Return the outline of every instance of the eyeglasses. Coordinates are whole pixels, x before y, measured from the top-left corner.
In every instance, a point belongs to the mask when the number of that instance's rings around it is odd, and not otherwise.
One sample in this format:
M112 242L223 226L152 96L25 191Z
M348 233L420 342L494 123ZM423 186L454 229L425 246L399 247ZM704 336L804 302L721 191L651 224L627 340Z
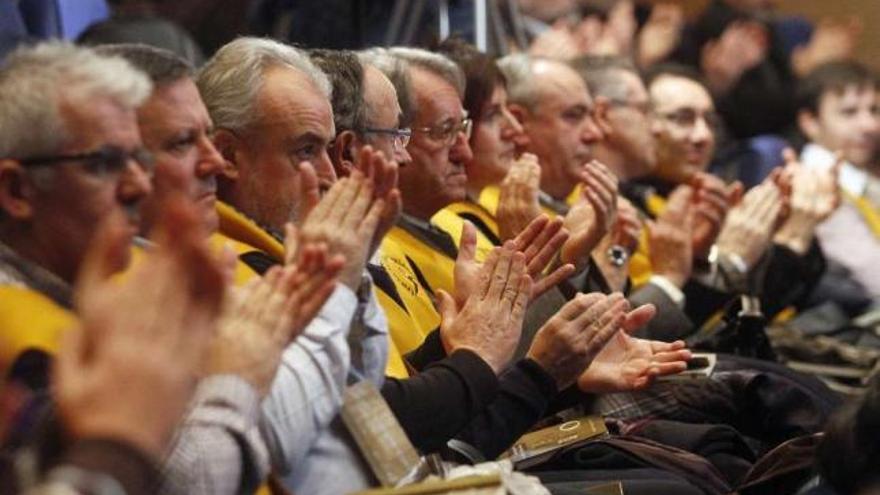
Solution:
M432 139L437 142L442 143L447 146L451 146L456 140L459 133L463 133L466 139L470 139L474 122L469 118L465 118L458 122L447 122L438 126L418 128L414 128L412 132L419 132L426 133Z
M93 174L100 177L111 177L120 175L126 168L129 162L133 160L147 175L152 175L154 164L153 154L141 147L129 151L116 146L108 145L100 148L96 151L78 154L45 156L34 157L18 160L23 166L41 166L73 161L84 162L88 171Z
M696 127L698 120L702 119L709 128L714 131L720 129L722 123L721 119L717 113L713 111L700 112L694 109L683 109L673 112L657 114L658 116L677 127L689 131Z
M412 130L408 128L401 128L397 129L387 128L376 128L368 127L363 129L362 133L369 134L371 133L376 134L390 135L394 146L397 151L401 151L407 147L412 135Z

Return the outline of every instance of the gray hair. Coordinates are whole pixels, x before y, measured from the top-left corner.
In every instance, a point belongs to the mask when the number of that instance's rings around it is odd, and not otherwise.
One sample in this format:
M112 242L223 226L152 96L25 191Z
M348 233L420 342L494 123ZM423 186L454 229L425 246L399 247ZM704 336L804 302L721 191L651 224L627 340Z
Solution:
M535 108L539 102L539 95L535 87L533 73L533 65L537 59L526 54L512 54L504 57L498 60L497 64L504 76L507 82L508 102L519 104L531 110Z
M287 67L303 73L320 91L330 101L332 94L332 86L327 76L310 61L308 54L301 50L270 39L251 37L241 37L221 47L217 52L201 69L197 77L197 85L211 117L216 127L234 130L239 130L249 127L257 120L256 101L264 82L264 77L267 69L275 67Z
M393 56L388 49L376 47L357 53L362 64L373 66L384 74L391 82L397 94L398 103L401 109L402 117L400 125L407 126L413 121L415 109L415 103L412 97L411 81L405 65L403 61ZM373 109L367 109L371 116Z
M465 93L466 81L464 74L460 67L450 59L443 55L425 50L416 48L402 47L393 47L387 53L401 60L411 67L416 67L427 71L443 79L455 88L459 95L459 97L463 99Z
M138 43L121 43L97 46L93 48L99 55L122 57L149 77L155 87L157 87L176 82L186 77L192 77L195 71L192 64L178 55L168 50Z
M621 74L631 73L640 78L638 70L629 58L621 56L608 56L586 55L573 60L570 64L586 83L592 95L601 96L614 101L624 101L628 100L627 87L621 83Z
M66 42L53 41L19 49L9 55L0 71L0 156L21 159L56 153L69 141L72 129L68 129L59 109L64 102L87 105L96 98L106 98L127 109L135 109L149 97L153 87L148 78L121 57L99 55L90 49L76 46Z

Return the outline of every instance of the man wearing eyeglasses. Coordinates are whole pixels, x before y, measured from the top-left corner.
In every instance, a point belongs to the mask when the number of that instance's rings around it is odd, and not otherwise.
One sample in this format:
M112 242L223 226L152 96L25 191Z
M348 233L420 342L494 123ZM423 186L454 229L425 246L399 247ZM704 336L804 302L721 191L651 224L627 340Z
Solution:
M143 150L134 110L149 94L151 86L148 80L120 59L99 57L91 52L60 43L49 43L10 56L0 79L0 243L0 279L4 288L27 287L35 289L57 308L72 309L71 287L96 228L107 215L120 211L128 217L131 237L138 232L139 206L151 189L149 178L151 162ZM0 345L0 362L10 363L18 353L32 347L50 352L55 350L59 328L53 328L43 335L37 330L17 333L13 342ZM50 312L33 311L35 327L39 327L43 317L51 325ZM123 269L128 260L123 256L114 269Z

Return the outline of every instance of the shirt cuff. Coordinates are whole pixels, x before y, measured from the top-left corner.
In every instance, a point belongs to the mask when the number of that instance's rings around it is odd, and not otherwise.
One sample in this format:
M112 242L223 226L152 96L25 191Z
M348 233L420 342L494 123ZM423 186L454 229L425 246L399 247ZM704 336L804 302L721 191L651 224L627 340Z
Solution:
M257 391L251 384L239 376L232 374L220 374L206 377L200 381L196 390L193 402L195 406L192 415L193 419L199 420L199 405L217 406L238 412L250 424L256 424L260 416L260 409L261 400Z
M102 479L118 483L129 494L136 495L156 492L161 478L161 473L155 460L135 447L116 440L101 438L93 438L79 441L68 451L63 462L49 477L56 480L69 482L77 481L68 477L75 473L82 474L94 473ZM71 466L72 470L65 470L63 466Z
M649 283L653 284L664 292L679 308L683 308L685 304L685 293L680 289L667 278L661 275L652 275L649 280Z

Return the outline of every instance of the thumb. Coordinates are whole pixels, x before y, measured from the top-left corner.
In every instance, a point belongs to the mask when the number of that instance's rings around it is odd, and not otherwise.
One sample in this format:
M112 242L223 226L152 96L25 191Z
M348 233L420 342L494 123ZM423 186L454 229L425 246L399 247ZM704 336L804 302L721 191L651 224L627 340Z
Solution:
M645 304L633 310L626 314L622 327L627 334L631 334L640 329L653 319L656 314L656 307L652 304Z
M458 309L454 300L449 293L442 289L438 289L437 294L438 310L441 317L441 323L448 324L452 322L458 315Z
M463 225L460 241L459 253L457 258L457 262L466 262L468 263L474 260L475 256L477 240L476 231L475 227L471 222L466 220Z

